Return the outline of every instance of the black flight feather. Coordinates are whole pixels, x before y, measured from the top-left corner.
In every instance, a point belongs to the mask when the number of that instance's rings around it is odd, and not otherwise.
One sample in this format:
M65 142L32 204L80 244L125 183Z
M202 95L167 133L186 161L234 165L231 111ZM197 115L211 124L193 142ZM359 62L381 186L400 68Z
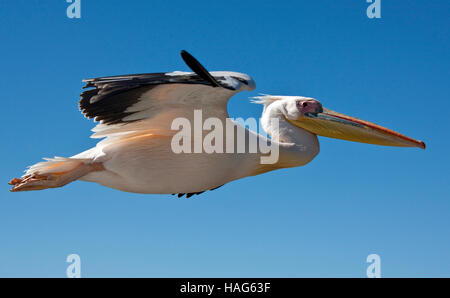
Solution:
M216 79L201 65L201 63L185 50L181 50L181 56L182 58L189 67L198 75L205 80L210 82L214 87L222 87Z

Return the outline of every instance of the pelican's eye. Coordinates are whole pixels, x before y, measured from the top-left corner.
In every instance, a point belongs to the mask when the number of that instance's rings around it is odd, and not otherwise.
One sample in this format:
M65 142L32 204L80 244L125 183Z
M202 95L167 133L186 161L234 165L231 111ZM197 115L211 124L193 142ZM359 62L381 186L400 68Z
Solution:
M296 101L296 103L297 107L302 108L306 108L308 106L308 102L306 101Z
M296 105L300 112L305 113L319 113L323 112L323 110L322 105L318 101L310 99L306 100L300 100L296 101Z

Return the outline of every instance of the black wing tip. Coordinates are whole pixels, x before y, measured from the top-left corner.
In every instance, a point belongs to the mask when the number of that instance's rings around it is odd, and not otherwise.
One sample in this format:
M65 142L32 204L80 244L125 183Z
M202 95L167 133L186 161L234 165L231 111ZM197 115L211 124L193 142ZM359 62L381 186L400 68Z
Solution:
M190 67L192 67L189 65L191 61L195 61L195 62L199 63L189 52L185 50L181 50L180 53L180 55L184 62Z
M188 67L192 69L192 67L190 65L191 62L189 61L196 61L198 64L198 62L190 53L185 50L181 50L180 53L180 55L181 57Z
M210 83L213 87L224 87L219 84L219 83L207 70L198 60L185 50L181 50L180 54L182 58L188 67L199 76Z
M195 60L198 64L199 63L195 57L187 51L185 50L181 50L180 53L181 56L184 61L186 62L186 58L187 59Z
M181 49L180 54L185 63L191 68L192 68L192 64L200 65L203 69L204 68L202 64L191 54L187 51L186 50L182 50Z

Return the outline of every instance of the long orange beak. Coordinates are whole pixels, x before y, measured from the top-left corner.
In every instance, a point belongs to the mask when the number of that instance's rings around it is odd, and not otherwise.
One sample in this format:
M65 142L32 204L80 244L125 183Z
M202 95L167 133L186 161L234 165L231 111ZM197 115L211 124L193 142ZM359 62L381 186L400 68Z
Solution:
M411 138L389 129L367 121L362 120L332 111L324 108L323 112L315 113L308 113L296 120L290 122L297 126L315 134L322 136L351 141L364 143L388 146L409 147L417 147L425 149L425 143Z

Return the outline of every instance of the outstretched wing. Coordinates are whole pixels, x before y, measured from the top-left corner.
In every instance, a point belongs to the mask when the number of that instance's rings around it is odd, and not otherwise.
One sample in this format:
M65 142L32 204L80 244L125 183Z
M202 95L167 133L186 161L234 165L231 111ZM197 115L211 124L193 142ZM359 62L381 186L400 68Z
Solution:
M173 121L177 118L184 118L195 124L194 115L196 110L201 110L203 119L214 117L224 120L228 117L227 108L227 102L236 93L245 90L253 90L255 86L254 82L248 75L232 72L208 72L196 59L183 50L181 56L193 72L181 72L138 74L95 78L85 80L87 90L82 93L79 105L82 112L87 118L92 118L99 124L93 129L95 138L107 137L94 148L77 155L76 158L94 158L99 161L109 152L120 150L122 146L128 147L145 139L146 149L159 145L158 140L169 140L177 131L171 129ZM187 197L201 193L202 189L198 192L186 193Z
M182 72L139 74L96 78L83 80L88 84L83 88L90 88L82 93L79 105L82 112L87 118L92 118L99 123L95 129L93 137L102 137L118 133L143 130L152 130L169 132L173 118L184 117L192 121L194 110L202 109L203 118L212 117L224 118L228 117L227 108L227 101L237 92L254 89L255 85L253 81L248 75L232 72L208 72L191 56L186 52L182 52L183 57L188 65L196 72Z

